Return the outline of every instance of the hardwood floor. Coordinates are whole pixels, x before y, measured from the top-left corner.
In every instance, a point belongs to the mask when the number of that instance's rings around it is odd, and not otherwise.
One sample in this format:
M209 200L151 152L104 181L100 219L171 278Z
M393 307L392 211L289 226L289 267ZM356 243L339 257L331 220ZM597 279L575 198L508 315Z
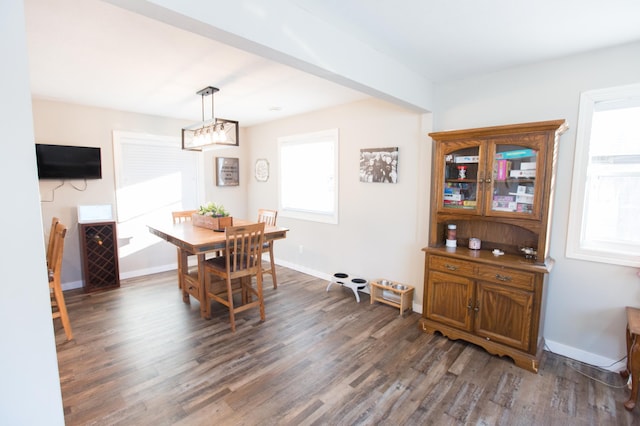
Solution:
M390 425L452 425L461 424L506 425L640 425L640 410L629 413L622 406L630 394L619 375L587 367L546 351L537 375L514 366L511 360L492 356L476 346L419 331L417 313L399 317L399 310L382 304L370 305L367 294L358 305L350 290L334 286L326 293L327 282L278 266L278 289L273 291L269 277L265 280L266 322L260 323L258 310L250 310L237 315L237 333L230 332L228 314L214 303L212 321L200 319L198 302L183 304L174 272L123 282L120 289L85 295L80 289L65 293L76 340L66 343L61 325L56 322L56 337L66 425L270 425L274 424L307 425L385 424ZM575 368L612 384L613 388L579 374Z

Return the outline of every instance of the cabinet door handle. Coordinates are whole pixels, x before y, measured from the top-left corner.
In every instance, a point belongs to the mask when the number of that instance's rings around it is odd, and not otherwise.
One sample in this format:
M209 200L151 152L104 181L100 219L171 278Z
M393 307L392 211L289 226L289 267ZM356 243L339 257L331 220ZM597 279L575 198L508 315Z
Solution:
M511 276L507 276L499 274L496 274L495 278L498 280L506 282L513 280Z
M491 179L489 176L486 180L486 183L491 183Z
M483 183L484 181L484 179L483 178L479 178L478 181L479 183Z
M469 310L473 309L472 302L472 301L470 298L468 302L467 309Z
M445 263L445 268L449 270L454 271L458 270L458 267L454 265L446 264Z

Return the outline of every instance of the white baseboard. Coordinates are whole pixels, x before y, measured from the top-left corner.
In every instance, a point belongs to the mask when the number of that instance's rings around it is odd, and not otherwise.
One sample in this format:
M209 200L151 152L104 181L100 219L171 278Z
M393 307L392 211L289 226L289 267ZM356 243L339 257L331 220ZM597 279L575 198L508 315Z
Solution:
M119 278L121 280L154 274L173 270L177 270L177 264L173 264L163 265L156 267L137 270L124 273L121 273ZM82 288L83 286L83 281L77 281L62 283L62 290L64 291Z
M626 369L626 360L611 359L560 343L550 340L545 340L547 348L546 349L552 352L575 360L613 372L617 372Z

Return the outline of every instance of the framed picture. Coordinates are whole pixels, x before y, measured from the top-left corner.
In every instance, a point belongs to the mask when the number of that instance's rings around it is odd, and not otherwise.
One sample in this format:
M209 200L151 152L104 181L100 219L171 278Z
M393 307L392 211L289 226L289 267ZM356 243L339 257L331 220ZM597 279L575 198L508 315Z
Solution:
M264 159L257 159L255 165L255 176L256 180L260 182L264 182L268 181L269 177L269 164L268 160Z
M239 158L216 157L216 186L239 186Z
M375 182L386 183L397 183L398 173L398 147L392 147L388 148L381 148L361 149L360 156L360 182L364 182L371 183Z

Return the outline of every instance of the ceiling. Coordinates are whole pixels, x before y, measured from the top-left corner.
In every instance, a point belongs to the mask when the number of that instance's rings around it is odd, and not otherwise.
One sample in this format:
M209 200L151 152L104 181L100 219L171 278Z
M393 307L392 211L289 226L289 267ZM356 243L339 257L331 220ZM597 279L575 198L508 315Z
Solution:
M368 98L371 94L349 88L272 60L169 25L99 0L24 0L32 93L34 97L196 121L202 118L201 98L195 92L211 84L221 89L215 96L215 116L239 121L242 127ZM282 0L273 4L274 8L294 8L362 43L434 83L459 80L471 76L640 40L640 2L635 0L539 0L533 3L513 0L380 0L373 3L369 0ZM211 118L210 101L207 97L204 118ZM357 52L347 52L357 61Z

